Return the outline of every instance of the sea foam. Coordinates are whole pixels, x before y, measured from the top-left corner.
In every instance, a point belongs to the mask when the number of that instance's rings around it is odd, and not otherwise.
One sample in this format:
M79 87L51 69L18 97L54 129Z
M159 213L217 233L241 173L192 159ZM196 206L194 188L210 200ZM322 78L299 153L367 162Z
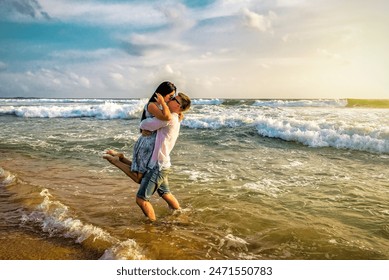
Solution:
M225 101L218 99L193 99L192 102L193 105L219 105L223 103Z
M15 180L15 176L9 172L5 170L0 167L0 187L5 186L12 184Z
M106 250L105 250L104 254L100 257L100 260L141 260L145 259L145 256L140 253L140 249L137 243L132 239L128 239L128 240L120 242L119 242L110 248Z
M121 119L138 118L146 102L140 100L132 102L129 104L123 104L107 101L102 104L74 104L58 105L48 104L40 105L18 106L13 105L0 107L0 115L14 115L18 117L33 118L76 118L87 117L99 119Z
M81 243L92 236L94 240L99 239L111 243L116 243L118 240L102 229L89 224L85 224L78 219L72 218L69 209L67 206L56 200L52 200L52 196L47 189L43 189L39 195L43 197L42 203L37 206L35 211L34 211L29 214L24 214L22 217L22 223L31 222L39 224L43 231L49 233L50 236L62 236L75 239L77 243Z
M224 129L228 130L247 129L248 135L252 135L252 131L256 131L259 136L281 139L287 141L297 142L310 147L328 147L357 150L384 154L389 152L389 125L386 109L357 109L347 108L347 99L333 100L226 100L214 99L194 99L192 108L186 114L181 126L190 129L204 129L217 130ZM76 99L10 99L0 99L3 104L0 108L0 115L11 115L28 118L92 118L104 120L117 119L138 119L147 101L146 99L115 100L89 99L80 100ZM233 130L228 134L233 136Z
M188 113L182 123L184 127L195 129L208 129L213 130L246 128L247 132L251 132L253 127L257 132L259 136L281 139L287 141L297 142L310 147L331 147L341 149L347 149L379 153L389 153L389 124L386 111L381 109L365 109L333 108L298 108L294 107L282 108L272 108L256 106L236 106L232 107L214 106L204 106L200 109L195 108L193 113ZM228 134L232 136L233 130Z
M47 189L43 189L40 193L40 195L43 199L42 203L37 206L35 210L28 214L24 214L21 219L21 223L31 223L39 225L43 232L47 233L51 236L62 237L74 239L76 243L82 243L87 240L96 241L110 244L110 248L106 250L101 259L141 259L145 257L140 252L139 248L135 241L130 239L123 242L112 236L105 230L96 226L90 224L86 224L80 220L72 217L71 212L68 207L59 201L54 199Z
M313 99L311 100L259 100L255 101L254 106L280 107L345 107L347 104L347 100L343 99L316 99L318 100Z
M259 135L274 138L279 138L283 140L299 142L310 147L327 147L342 148L379 153L389 153L389 139L381 137L381 135L389 135L389 130L384 128L376 130L367 127L361 128L349 126L340 126L326 122L321 122L304 120L290 119L286 119L258 118L255 125Z

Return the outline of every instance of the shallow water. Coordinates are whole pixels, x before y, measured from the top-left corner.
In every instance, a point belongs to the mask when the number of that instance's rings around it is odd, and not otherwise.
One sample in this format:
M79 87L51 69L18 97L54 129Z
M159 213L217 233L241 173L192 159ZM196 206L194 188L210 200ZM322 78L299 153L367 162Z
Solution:
M116 148L130 154L138 135L138 116L144 100L136 100L105 103L94 100L71 101L24 100L22 105L17 101L0 103L0 216L0 259L354 259L389 259L389 122L386 109L362 109L346 108L342 102L318 101L313 105L303 102L294 107L276 102L276 107L250 102L224 102L217 100L202 100L197 102L184 120L179 139L172 156L173 172L169 178L172 190L180 202L183 210L171 212L157 195L152 200L158 220L155 224L149 224L135 203L136 185L102 158L102 152L107 148ZM15 112L35 112L34 117L18 116ZM42 115L43 111L57 114L55 119ZM77 107L81 116L67 115ZM95 115L82 116L93 107ZM121 113L129 109L131 114ZM8 111L12 105L14 112Z

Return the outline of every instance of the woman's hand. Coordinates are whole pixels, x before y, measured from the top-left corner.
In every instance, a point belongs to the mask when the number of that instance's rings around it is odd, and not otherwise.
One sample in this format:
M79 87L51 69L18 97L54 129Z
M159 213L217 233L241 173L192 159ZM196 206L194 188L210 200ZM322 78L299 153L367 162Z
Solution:
M158 93L156 93L156 98L155 98L157 103L161 104L161 106L164 102L165 103L164 97L160 94Z

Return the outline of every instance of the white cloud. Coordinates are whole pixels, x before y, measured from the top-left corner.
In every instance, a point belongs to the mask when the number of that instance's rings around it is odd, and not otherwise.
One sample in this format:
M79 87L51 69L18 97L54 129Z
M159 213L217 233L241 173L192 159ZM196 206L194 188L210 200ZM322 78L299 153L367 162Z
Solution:
M76 86L80 86L82 88L90 88L91 83L90 83L89 79L83 76L80 76L75 73L71 72L70 73L66 73L68 74L66 75L70 82L71 80Z
M19 72L5 72L0 75L0 83L2 84L2 88L0 91L0 96L17 95L17 96L21 93L26 93L27 96L35 97L36 96L47 96L47 94L54 97L68 96L73 93L76 94L81 94L83 91L91 88L91 82L87 77L77 74L73 71L63 70L57 68L50 69L42 68L35 71Z
M244 20L244 24L249 27L256 29L262 32L271 32L272 30L272 21L276 19L277 16L274 12L270 11L267 16L262 15L251 11L247 8L244 8L243 11Z
M293 7L300 6L306 3L308 1L306 0L277 0L277 6L282 7Z
M174 72L172 68L168 63L165 67L166 72L167 72L171 74L175 73Z
M168 22L171 26L171 31L176 32L182 32L187 30L191 28L195 25L196 21L193 17L192 13L182 4L178 4L176 3L173 5L161 5L160 9L164 14L165 15Z

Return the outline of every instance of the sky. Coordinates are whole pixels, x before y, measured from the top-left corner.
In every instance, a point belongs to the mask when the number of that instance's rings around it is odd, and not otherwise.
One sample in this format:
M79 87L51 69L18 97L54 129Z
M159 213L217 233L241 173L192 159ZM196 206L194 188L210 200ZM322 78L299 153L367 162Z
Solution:
M356 0L187 0L132 1L71 0L0 0L0 97L95 98L145 98L151 96L159 83L168 80L175 84L179 90L194 98L275 98L279 99L334 98L356 98L389 99L389 19L387 15L389 1L383 0L360 1Z

